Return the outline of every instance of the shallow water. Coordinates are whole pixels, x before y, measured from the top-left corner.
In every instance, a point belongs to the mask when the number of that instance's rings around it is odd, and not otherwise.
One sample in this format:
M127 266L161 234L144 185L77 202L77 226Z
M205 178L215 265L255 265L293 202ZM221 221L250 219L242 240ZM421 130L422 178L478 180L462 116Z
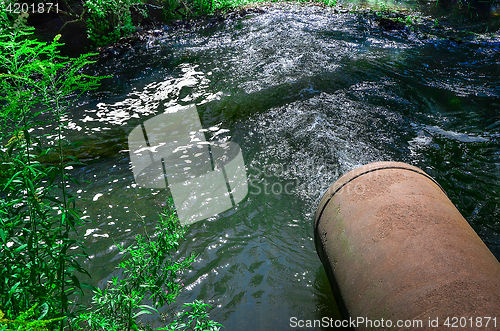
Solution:
M241 147L247 170L249 193L237 206L191 226L180 251L200 254L184 281L188 290L179 295L178 304L200 298L214 306L211 316L230 330L286 330L293 315L301 319L338 318L340 313L330 303L333 297L313 244L312 216L323 192L344 172L369 162L383 160L402 161L421 167L441 184L451 199L495 255L500 258L500 145L500 83L497 69L500 59L500 40L489 39L458 44L448 40L423 39L411 32L384 32L366 16L346 13L340 14L314 6L281 5L266 8L266 12L227 21L216 26L204 25L188 29L170 28L140 46L96 66L99 74L112 74L113 78L105 80L101 88L82 100L70 115L70 138L84 141L79 153L89 164L72 172L79 178L90 182L71 189L84 199L79 206L94 223L82 228L91 258L85 265L94 277L89 283L102 286L112 276L115 265L122 258L114 243L130 244L136 234L152 230L168 193L164 190L143 188L135 184L128 153L127 136L136 126L176 105L196 104L207 140L230 140Z

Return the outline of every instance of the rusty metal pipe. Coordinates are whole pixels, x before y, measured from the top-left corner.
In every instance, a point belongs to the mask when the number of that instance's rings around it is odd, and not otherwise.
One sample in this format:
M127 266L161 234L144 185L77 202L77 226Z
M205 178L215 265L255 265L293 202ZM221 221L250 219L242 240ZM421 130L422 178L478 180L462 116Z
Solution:
M436 181L419 168L398 162L376 162L352 170L337 180L324 195L317 210L314 223L316 249L328 275L330 283L344 318L372 320L372 324L354 324L356 330L500 330L500 264L448 198L443 190ZM391 321L391 327L379 325L382 318ZM458 322L458 329L445 325L447 321L451 326L455 317ZM421 327L415 322L411 325L406 321L422 321ZM487 328L483 328L488 317L491 319ZM396 325L397 321L404 321L403 327ZM372 326L377 319L379 326Z

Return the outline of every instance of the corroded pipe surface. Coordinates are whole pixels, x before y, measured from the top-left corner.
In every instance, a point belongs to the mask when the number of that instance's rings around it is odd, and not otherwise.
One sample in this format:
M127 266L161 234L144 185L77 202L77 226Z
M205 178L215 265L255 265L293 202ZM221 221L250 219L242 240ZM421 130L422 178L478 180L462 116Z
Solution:
M354 324L358 330L500 330L500 264L448 198L437 182L420 169L403 163L393 162L376 162L354 169L337 180L323 196L315 216L315 243L318 254L325 268L339 306L350 319L365 319L366 323ZM391 321L392 327L388 327L387 319ZM387 323L380 325L381 318ZM403 326L395 325L402 320ZM484 327L489 317L489 326ZM372 324L378 320L378 327ZM458 327L451 327L454 321Z

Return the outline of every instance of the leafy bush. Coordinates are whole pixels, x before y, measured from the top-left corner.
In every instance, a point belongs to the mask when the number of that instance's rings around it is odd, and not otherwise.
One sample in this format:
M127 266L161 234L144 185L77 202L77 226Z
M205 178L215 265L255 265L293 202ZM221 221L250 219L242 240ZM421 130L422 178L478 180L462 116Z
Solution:
M40 317L34 320L33 319L35 315L35 309L37 308L37 304L36 304L26 312L22 312L19 317L14 320L10 320L5 317L4 313L0 309L0 331L48 331L48 325L54 322L62 319L63 317L53 319L49 320L42 320L46 313L46 310L42 311Z
M206 310L210 307L208 304L204 304L203 301L195 300L195 302L186 304L185 303L184 308L191 308L191 310L180 312L175 320L166 327L158 330L177 331L191 330L196 331L218 331L222 325L219 323L209 319L209 316Z
M3 197L0 201L0 304L7 319L11 320L30 309L35 303L40 303L48 319L68 315L71 304L69 297L82 288L75 273L87 273L76 261L76 254L70 254L71 248L82 246L78 240L70 238L70 234L76 232L75 226L80 222L73 197L66 192L67 180L77 181L63 170L69 165L78 163L65 157L62 151L65 144L63 137L64 124L62 118L73 97L97 86L100 77L92 77L81 74L80 69L91 62L87 54L77 59L68 59L58 55L58 35L51 44L29 39L32 32L13 32L0 36L0 102L2 106L0 113L0 169L0 187ZM48 121L55 123L52 145L31 133L32 129L40 125L39 116L43 111L50 115ZM57 165L42 165L37 157L56 152L58 161Z
M116 41L122 37L136 30L132 22L130 7L135 6L144 17L148 14L143 10L139 10L138 6L142 2L139 0L87 0L84 5L87 9L90 15L90 16L87 20L87 30L89 39L99 46L105 45Z
M0 3L0 34L5 33L12 30L23 30L27 28L27 19L29 15L26 13L15 13L6 9L12 8L13 4L17 2L13 0L2 0Z
M150 326L141 327L137 320L141 315L157 313L160 308L166 304L171 304L180 292L184 285L179 278L181 273L190 267L195 258L194 254L185 259L176 260L174 255L187 228L181 226L171 204L171 208L166 210L161 214L158 226L153 236L145 235L137 235L135 244L127 248L120 247L124 253L130 255L129 259L121 262L117 269L122 272L123 278L114 277L108 284L107 288L94 290L93 307L86 313L81 314L75 323L86 322L88 330L114 330L118 331L131 330L151 330ZM193 330L204 330L215 331L214 326L221 325L210 320L206 310L209 306L200 301L185 306L193 307L193 312L179 314L180 318L171 323L172 328L167 330L181 330L180 327L184 325L194 325ZM146 299L152 302L153 307L142 302ZM157 330L166 330L164 327Z

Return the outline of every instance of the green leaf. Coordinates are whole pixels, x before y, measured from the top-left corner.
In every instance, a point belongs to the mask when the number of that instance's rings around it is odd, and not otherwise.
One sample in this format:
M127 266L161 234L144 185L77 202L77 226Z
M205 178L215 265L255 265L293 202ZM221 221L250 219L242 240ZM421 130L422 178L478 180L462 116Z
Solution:
M133 315L133 317L134 319L142 315L147 314L154 314L150 311L146 310L141 310L141 311Z
M17 288L18 288L21 283L19 282L18 281L15 285L14 284L10 290L9 289L8 296L11 297L12 297L12 296L15 292Z
M41 310L41 314L38 318L38 320L42 320L47 314L49 311L49 307L47 303L43 303L41 306L42 312Z
M81 289L81 287L80 283L78 279L75 275L70 275L70 277L72 281L72 285L80 289Z
M23 251L27 246L27 244L24 244L20 246L15 249L14 252L18 253L19 252Z
M9 180L4 186L3 190L4 192L18 176L23 173L22 169L21 171L16 172Z

